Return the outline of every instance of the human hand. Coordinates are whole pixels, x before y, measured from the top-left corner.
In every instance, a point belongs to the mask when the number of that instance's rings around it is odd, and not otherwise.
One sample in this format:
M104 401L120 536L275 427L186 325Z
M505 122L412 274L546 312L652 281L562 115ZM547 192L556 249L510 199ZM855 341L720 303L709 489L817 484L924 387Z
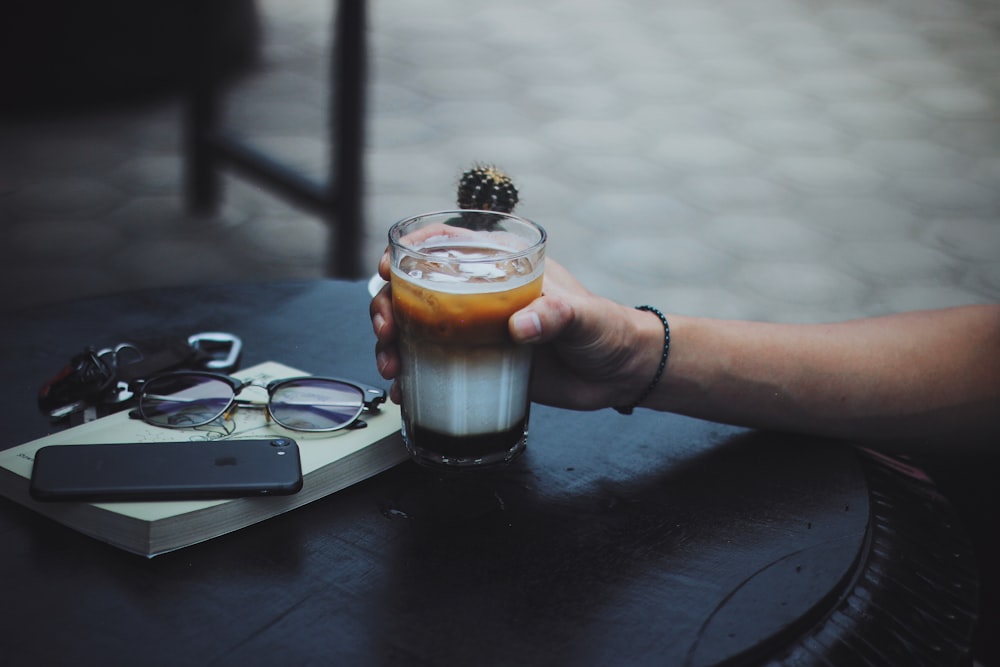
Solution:
M376 344L375 353L377 369L381 376L394 381L401 367L397 345L398 331L392 309L390 274L390 259L387 251L380 258L378 269L379 276L386 282L373 298L369 308L373 330L376 336ZM390 389L389 398L398 405L401 401L399 383L395 380Z
M516 342L537 345L532 375L531 398L537 402L558 407L587 410L631 404L649 381L659 360L662 341L662 327L656 318L591 293L565 267L547 258L542 296L512 316L509 323L511 336Z
M662 343L662 327L656 318L591 293L561 265L547 258L542 296L510 317L509 328L512 339L517 343L537 345L530 394L532 400L553 406L584 410L630 404L649 381L658 362ZM395 379L400 369L397 345L398 329L392 313L391 286L386 284L370 303L370 315L376 338L376 360L379 373L386 379ZM388 255L383 255L379 265L379 274L388 281L390 271ZM399 404L401 398L398 382L394 382L390 391L390 398Z

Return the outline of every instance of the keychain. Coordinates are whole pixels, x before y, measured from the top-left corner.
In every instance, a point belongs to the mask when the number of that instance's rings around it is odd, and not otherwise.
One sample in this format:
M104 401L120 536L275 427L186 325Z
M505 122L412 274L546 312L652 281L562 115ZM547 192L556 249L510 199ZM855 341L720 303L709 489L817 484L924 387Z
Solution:
M89 347L75 356L51 379L39 390L38 403L40 410L54 422L70 419L74 424L89 421L126 407L133 396L128 385L133 381L167 371L181 369L198 369L229 373L237 368L242 350L242 340L235 335L222 332L205 332L186 337L170 337L149 341L121 343L113 347L100 349Z

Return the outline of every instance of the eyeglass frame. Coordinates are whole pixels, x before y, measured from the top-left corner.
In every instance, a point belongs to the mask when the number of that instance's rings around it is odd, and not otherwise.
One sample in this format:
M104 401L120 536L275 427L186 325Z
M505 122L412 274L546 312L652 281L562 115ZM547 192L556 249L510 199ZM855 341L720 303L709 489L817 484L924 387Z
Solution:
M196 428L210 424L229 415L234 406L255 409L263 409L268 421L288 430L306 433L329 433L341 430L366 428L368 423L360 418L365 413L374 414L379 412L379 406L387 400L388 396L384 389L358 381L339 377L304 375L270 380L265 384L261 384L254 380L245 380L221 373L192 370L181 370L158 374L149 378L136 380L130 383L130 389L136 397L137 407L129 412L130 418L139 419L154 427L176 429ZM275 390L285 383L304 380L316 380L334 382L358 389L362 394L362 407L350 421L332 428L312 429L304 429L288 426L274 418L271 412L270 403ZM231 388L233 395L225 407L209 420L196 424L173 425L156 423L148 419L142 412L142 397L148 384L161 379L171 377L198 377L217 380L225 383ZM267 393L267 401L262 404L244 399L242 403L238 400L239 393L250 386L264 389Z

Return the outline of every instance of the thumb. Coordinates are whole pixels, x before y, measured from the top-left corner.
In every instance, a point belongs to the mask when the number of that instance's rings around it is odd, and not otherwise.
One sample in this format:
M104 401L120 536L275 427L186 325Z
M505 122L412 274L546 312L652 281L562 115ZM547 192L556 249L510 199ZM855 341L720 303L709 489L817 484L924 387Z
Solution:
M554 296L542 296L523 309L513 314L509 320L509 331L513 340L518 343L545 343L559 336L574 321L574 312L571 306L561 298Z

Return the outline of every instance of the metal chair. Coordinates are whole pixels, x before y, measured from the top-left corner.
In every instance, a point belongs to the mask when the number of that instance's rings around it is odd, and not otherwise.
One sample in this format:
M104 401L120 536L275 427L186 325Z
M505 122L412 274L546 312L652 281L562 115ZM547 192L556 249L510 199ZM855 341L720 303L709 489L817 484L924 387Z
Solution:
M339 278L357 278L363 275L360 255L363 227L363 161L365 100L367 65L366 0L338 0L333 20L330 77L330 171L326 182L315 182L240 141L238 137L221 126L220 115L224 82L216 40L224 24L226 0L216 0L211 2L197 2L192 23L195 41L192 57L192 83L185 123L185 196L188 209L195 214L210 214L216 212L221 199L221 170L228 167L241 176L253 179L293 203L321 216L330 227L330 241L326 261L326 275Z

